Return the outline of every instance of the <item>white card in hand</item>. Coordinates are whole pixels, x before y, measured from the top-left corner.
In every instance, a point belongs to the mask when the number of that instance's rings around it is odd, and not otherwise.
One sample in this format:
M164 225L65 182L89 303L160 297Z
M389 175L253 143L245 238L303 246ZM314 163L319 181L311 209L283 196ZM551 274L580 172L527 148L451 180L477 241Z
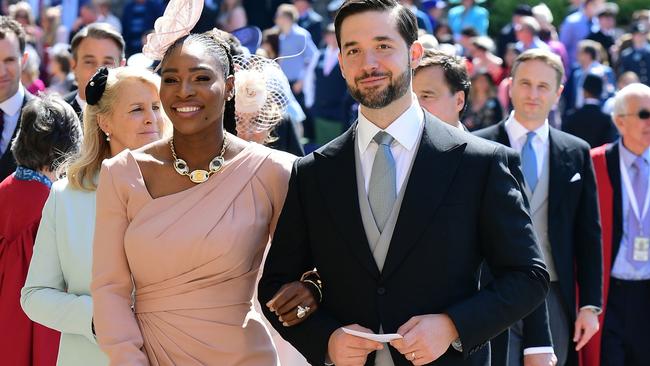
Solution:
M401 335L396 333L392 334L380 334L368 333L357 331L343 327L342 329L345 333L370 340L383 343L387 343L393 340L400 339L404 338Z

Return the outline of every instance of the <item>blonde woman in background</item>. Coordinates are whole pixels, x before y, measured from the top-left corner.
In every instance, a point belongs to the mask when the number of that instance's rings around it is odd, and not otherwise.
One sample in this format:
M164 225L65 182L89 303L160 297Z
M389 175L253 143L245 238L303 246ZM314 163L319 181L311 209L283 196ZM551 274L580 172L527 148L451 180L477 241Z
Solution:
M84 112L84 137L81 153L67 166L67 178L58 181L53 185L44 209L26 282L21 294L21 306L31 320L62 332L57 365L62 366L108 365L108 360L96 344L92 319L93 303L90 293L93 236L95 224L95 196L99 171L103 160L111 157L125 149L135 149L162 138L166 119L162 111L159 93L160 78L147 70L130 67L122 67L110 70L102 68L93 76L86 89L88 104Z

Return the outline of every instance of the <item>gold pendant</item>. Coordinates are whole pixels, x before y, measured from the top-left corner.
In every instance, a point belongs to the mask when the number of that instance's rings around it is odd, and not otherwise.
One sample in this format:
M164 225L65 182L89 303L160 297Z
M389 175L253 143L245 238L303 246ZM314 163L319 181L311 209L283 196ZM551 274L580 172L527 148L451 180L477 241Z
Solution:
M190 173L189 177L192 182L197 184L205 182L209 178L210 174L207 171L198 169L200 170L195 170Z

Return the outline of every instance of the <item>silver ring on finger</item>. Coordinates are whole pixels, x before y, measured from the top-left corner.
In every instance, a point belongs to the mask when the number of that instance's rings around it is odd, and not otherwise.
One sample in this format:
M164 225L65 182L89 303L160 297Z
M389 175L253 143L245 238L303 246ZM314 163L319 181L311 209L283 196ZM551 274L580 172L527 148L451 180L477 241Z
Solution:
M297 318L301 319L305 317L306 314L310 311L310 307L308 306L304 306L300 305L297 307L296 314Z

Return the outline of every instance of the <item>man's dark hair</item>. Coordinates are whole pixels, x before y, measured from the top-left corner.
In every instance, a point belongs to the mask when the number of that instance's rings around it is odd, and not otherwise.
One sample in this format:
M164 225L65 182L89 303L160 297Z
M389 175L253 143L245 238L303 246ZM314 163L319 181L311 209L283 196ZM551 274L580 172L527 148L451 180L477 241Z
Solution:
M77 60L77 50L82 41L87 38L102 39L108 39L114 42L120 51L121 58L118 62L125 58L124 48L125 50L125 43L124 39L120 33L116 31L113 27L105 23L93 23L81 29L72 39L70 49L74 60Z
M80 123L76 113L61 97L50 95L42 97L38 97L26 104L22 111L19 131L11 146L11 150L18 165L37 171L44 168L55 171L58 165L71 155L76 153L79 147L82 136Z
M397 25L397 29L402 37L405 41L408 49L418 39L418 30L417 21L415 15L408 9L394 0L347 0L340 7L335 17L335 32L338 45L341 47L341 39L340 35L342 23L347 17L365 12L372 11L384 12L387 11L395 12L395 17Z
M579 42L578 47L579 52L583 52L589 55L592 60L599 60L599 57L601 49L600 43L597 42L592 40L583 40Z
M471 80L463 59L456 56L451 56L440 51L434 50L425 50L422 58L418 66L413 73L416 74L421 70L428 67L440 67L443 71L445 82L452 93L462 91L465 98L465 103L460 113L460 117L465 112L469 98L469 93L471 85Z
M603 80L600 76L593 74L587 74L583 83L582 87L585 93L585 97L589 96L589 97L598 99L601 97L603 90Z
M0 39L5 39L8 33L13 33L18 40L19 44L19 49L22 55L25 51L26 43L26 34L22 26L16 21L7 16L0 16Z
M460 33L463 36L465 36L469 38L473 38L479 36L478 32L477 31L474 27L469 26L463 28Z

